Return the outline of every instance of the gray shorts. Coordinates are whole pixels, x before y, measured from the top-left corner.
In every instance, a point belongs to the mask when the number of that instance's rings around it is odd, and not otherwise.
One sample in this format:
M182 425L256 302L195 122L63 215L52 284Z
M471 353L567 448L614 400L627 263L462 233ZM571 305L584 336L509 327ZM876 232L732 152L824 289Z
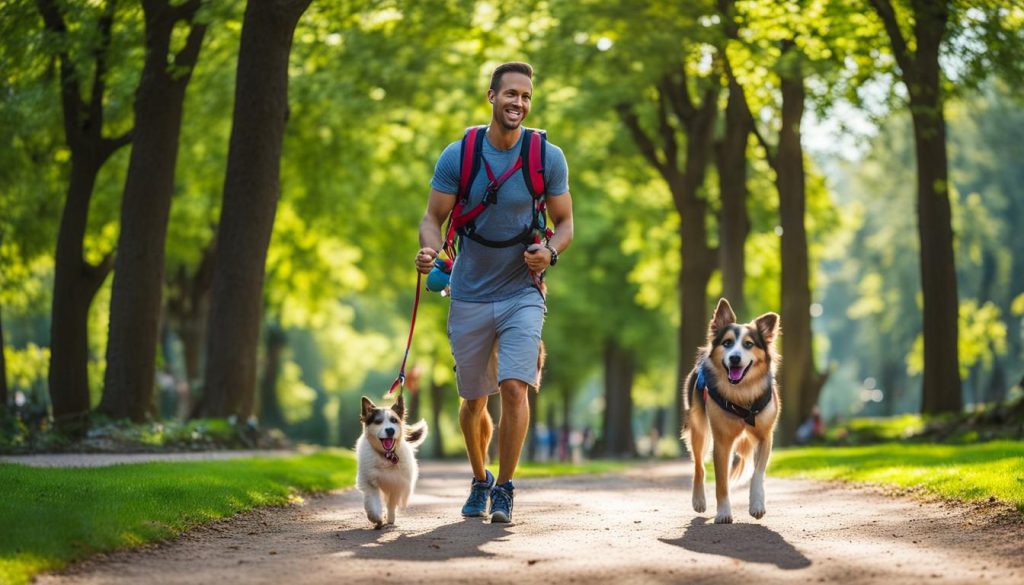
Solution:
M510 298L493 302L474 302L451 300L447 330L456 367L456 376L459 395L466 399L477 399L499 392L499 381L515 379L536 387L539 379L538 356L545 311L545 304L538 290L531 288Z

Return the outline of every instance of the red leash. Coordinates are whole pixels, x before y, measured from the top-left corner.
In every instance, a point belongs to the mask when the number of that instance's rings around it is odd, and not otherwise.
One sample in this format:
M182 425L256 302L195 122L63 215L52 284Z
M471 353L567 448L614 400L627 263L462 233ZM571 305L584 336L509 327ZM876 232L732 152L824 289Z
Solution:
M417 271L417 279L415 299L411 320L411 324L404 356L400 368L399 375L393 383L385 396L389 396L395 392L396 388L404 388L406 376L405 371L408 357L410 352L420 299L422 279L423 274Z

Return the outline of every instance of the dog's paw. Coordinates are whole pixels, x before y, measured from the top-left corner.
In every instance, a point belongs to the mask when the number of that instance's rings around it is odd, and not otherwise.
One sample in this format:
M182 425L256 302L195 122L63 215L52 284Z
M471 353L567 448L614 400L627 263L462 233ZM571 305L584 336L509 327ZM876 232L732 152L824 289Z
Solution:
M383 522L381 517L379 513L367 509L367 517L370 523L375 525L375 528L380 528Z
M706 502L705 498L703 494L694 494L692 499L692 503L694 511L698 513L702 513L706 511Z
M380 530L384 526L383 522L379 521L378 521L374 523L374 529L376 530Z
M756 519L761 519L765 515L766 511L765 506L763 502L751 502L749 509L750 515Z
M726 511L727 512L719 512L716 516L714 520L715 524L729 524L733 523L731 513Z

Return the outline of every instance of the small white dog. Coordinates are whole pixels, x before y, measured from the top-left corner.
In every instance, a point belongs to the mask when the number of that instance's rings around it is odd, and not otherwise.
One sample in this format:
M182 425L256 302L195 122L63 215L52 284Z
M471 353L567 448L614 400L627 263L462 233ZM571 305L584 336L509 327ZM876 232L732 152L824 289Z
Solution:
M401 394L395 404L389 408L379 408L369 399L363 396L360 420L364 431L357 441L355 448L358 466L356 486L364 495L364 505L368 520L377 528L381 528L384 522L383 509L387 508L386 524L394 524L396 507L405 508L414 490L418 475L418 467L414 451L425 439L428 425L422 420L407 429L404 424L404 402Z

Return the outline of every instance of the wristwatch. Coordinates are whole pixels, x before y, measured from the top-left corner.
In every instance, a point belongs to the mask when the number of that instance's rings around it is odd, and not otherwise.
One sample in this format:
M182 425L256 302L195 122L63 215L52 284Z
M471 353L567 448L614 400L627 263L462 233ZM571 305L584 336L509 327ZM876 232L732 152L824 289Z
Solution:
M556 265L558 260L558 253L556 249L549 244L546 243L545 246L549 251L551 255L550 266Z

